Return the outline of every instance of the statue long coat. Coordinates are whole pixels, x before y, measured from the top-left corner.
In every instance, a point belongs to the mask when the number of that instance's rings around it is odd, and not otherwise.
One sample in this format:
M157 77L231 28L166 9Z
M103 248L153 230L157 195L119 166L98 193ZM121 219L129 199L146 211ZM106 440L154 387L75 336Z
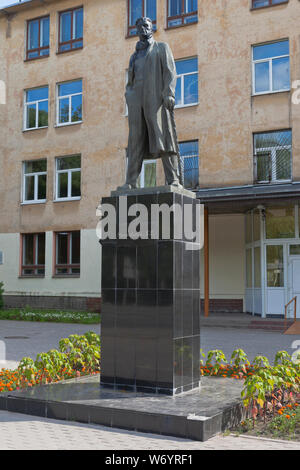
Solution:
M148 139L146 139L144 146L143 158L158 158L177 153L176 136L176 131L174 128L170 112L163 104L163 99L170 96L175 98L176 77L176 69L172 51L167 43L153 41L149 46L147 50L144 67L143 109L148 132ZM131 56L128 73L128 82L125 95L128 105L134 94L133 83L134 85L134 61L136 53ZM129 110L129 126L130 124L130 108ZM130 148L130 140L127 147Z

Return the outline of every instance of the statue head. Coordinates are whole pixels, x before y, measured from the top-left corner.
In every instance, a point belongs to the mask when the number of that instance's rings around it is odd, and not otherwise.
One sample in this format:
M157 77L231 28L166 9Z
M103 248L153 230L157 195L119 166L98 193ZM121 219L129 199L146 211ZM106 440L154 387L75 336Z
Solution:
M152 20L146 17L142 17L137 19L136 23L137 31L139 38L142 41L151 38L153 34L153 29Z

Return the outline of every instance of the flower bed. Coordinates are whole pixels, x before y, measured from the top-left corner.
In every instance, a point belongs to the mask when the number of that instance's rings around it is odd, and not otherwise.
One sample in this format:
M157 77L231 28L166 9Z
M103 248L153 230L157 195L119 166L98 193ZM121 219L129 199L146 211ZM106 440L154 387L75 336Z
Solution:
M16 390L37 385L50 383L86 375L96 374L100 372L99 364L100 358L100 336L92 332L88 332L81 336L77 335L72 335L67 338L61 339L59 343L59 350L51 350L47 353L42 353L38 354L35 361L30 358L23 358L16 370L0 370L0 392L4 392Z
M244 381L244 386L241 397L247 410L248 417L239 427L238 432L252 432L289 438L299 439L300 405L300 364L293 362L287 352L281 350L276 354L273 367L265 356L256 356L251 364L243 350L238 349L232 352L230 363L221 350L209 350L206 361L203 352L200 367L201 375L223 377ZM85 375L97 374L101 371L99 367L100 353L100 337L91 331L81 336L73 334L67 338L61 339L59 343L59 350L51 350L47 353L39 353L34 361L30 358L23 358L16 370L0 370L0 392L12 391L17 389L64 380Z

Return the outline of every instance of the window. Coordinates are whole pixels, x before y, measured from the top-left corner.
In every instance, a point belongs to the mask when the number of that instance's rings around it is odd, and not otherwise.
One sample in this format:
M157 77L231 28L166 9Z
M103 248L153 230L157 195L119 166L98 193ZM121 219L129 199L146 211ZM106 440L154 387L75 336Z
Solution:
M83 46L83 8L76 8L76 9L65 11L60 13L59 18L59 43L58 52L64 52L84 47Z
M153 24L153 30L156 31L156 0L128 0L128 36L137 35L137 30L135 24L137 19L141 17L147 17L151 19Z
M80 199L81 193L81 157L79 154L74 156L66 157L61 157L56 159L56 200L61 200Z
M279 131L254 134L254 154L255 180L257 183L282 182L291 180L292 162L292 133L290 129L285 131Z
M261 45L255 46L254 45L252 50L253 56L253 94L260 94L284 91L290 90L290 70L289 47L289 41L287 40Z
M47 168L47 160L38 160L36 161L28 161L23 163L23 203L29 203L46 202L46 190Z
M270 245L266 247L267 253L267 287L284 287L284 274L283 251L283 245Z
M58 92L57 115L57 125L63 125L70 124L82 121L82 80L78 80L70 82L63 83L58 85Z
M24 130L43 128L48 126L48 104L49 94L48 87L49 86L26 90L25 93L24 120Z
M72 232L59 232L55 234L55 244L56 248L55 253L55 275L80 275L80 231L74 231Z
M252 8L259 8L271 6L288 2L288 0L252 0Z
M45 276L45 233L40 233L38 234L22 234L22 261L21 276Z
M40 58L44 57L49 56L49 34L50 30L49 29L50 25L49 16L45 17L27 21L27 45L26 58L27 60Z
M295 238L295 209L292 205L292 207L280 208L272 207L266 209L266 238L269 239Z
M3 265L3 251L0 251L0 265Z
M179 147L181 159L181 163L183 171L184 187L188 189L194 189L198 187L199 183L199 168L198 145L198 141L191 141L189 142L184 142L179 144Z
M198 21L197 0L168 0L168 13L167 24L168 28L170 28L189 24L194 23Z
M190 58L176 61L177 81L176 86L175 99L175 103L176 107L190 106L198 104L198 58Z
M141 173L138 179L137 186L141 188L150 187L155 187L156 185L156 160L144 160L142 167Z

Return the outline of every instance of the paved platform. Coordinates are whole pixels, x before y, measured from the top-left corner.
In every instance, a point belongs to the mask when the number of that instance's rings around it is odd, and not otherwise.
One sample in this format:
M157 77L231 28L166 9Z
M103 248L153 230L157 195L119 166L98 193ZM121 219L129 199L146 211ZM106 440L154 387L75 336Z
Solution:
M204 441L220 432L238 425L245 415L240 396L243 385L241 381L222 378L202 377L200 390L192 391L174 396L169 396L158 394L135 393L122 390L100 389L100 375L84 377L12 392L8 392L0 394L0 409L3 410L50 418L97 424L137 431L143 431Z
M147 450L151 451L160 450L182 451L187 450L199 451L206 450L300 450L300 443L286 441L268 440L258 438L236 437L232 435L227 436L219 435L212 438L205 442L194 441L185 439L164 436L148 433L140 433L93 425L73 423L57 420L29 416L12 412L0 411L0 450L105 450L110 451L127 450Z

